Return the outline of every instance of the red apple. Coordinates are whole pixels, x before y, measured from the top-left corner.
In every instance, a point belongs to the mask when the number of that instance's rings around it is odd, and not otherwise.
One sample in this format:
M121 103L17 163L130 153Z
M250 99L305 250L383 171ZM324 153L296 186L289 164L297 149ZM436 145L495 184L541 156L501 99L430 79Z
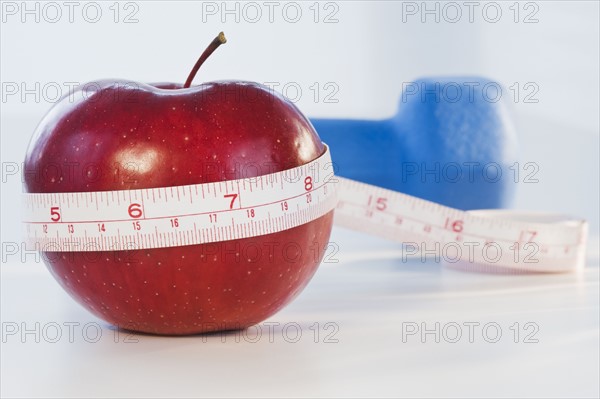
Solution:
M62 99L41 122L30 144L25 161L25 187L31 193L84 192L150 188L215 182L255 176L296 167L314 160L324 152L324 146L308 120L293 104L271 90L256 83L237 81L214 82L188 87L201 64L225 39L221 33L202 55L184 86L175 84L151 85L115 81L89 85L96 92L74 101L72 96ZM63 288L83 306L101 318L119 327L148 333L177 335L246 328L271 316L298 295L315 273L330 235L333 211L313 221L295 228L268 235L211 244L129 251L45 253L45 263Z

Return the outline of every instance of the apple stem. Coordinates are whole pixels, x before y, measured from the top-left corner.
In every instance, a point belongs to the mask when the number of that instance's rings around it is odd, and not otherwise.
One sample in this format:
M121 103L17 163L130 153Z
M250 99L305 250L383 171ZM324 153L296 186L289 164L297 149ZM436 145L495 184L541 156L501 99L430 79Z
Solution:
M183 87L184 88L189 88L196 74L201 66L204 62L219 46L227 41L223 32L220 32L204 51L199 58L190 73Z

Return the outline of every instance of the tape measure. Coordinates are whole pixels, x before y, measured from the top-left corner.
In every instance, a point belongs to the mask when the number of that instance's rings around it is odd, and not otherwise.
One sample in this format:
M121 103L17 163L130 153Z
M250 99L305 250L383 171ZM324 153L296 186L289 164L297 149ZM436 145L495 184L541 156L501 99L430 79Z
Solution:
M312 221L335 209L335 224L404 243L407 253L423 255L471 269L487 269L520 272L570 272L584 266L587 222L550 215L525 213L498 210L465 212L396 192L335 176L328 146L324 154L310 163L284 171L250 178L203 184L145 189L95 192L49 193L24 193L24 221L28 245L47 252L106 251L141 249L194 245L259 236L289 229Z

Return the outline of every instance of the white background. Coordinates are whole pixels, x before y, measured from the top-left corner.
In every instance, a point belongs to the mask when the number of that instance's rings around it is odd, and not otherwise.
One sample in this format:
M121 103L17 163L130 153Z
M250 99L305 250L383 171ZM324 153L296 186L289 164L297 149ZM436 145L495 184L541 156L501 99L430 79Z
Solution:
M239 23L232 14L221 15L222 2L213 3L220 12L213 16L203 13L208 3L152 1L121 5L117 24L112 1L99 3L103 14L98 23L86 22L80 2L69 23L67 7L57 2L63 15L57 23L49 23L56 11L38 3L39 23L33 15L21 15L22 2L17 15L3 13L0 43L2 100L0 149L3 165L21 164L30 135L55 96L51 88L110 77L146 82L166 81L183 82L200 52L221 29L230 41L213 55L198 74L196 82L224 79L238 79L299 85L303 92L297 104L310 117L388 118L396 112L403 84L423 76L480 75L496 79L506 87L534 82L539 88L533 103L513 99L513 112L521 143L521 161L539 163L538 184L520 184L514 207L566 213L589 219L592 234L587 269L582 275L507 277L461 274L429 264L400 262L398 246L336 229L331 239L340 245L339 264L325 264L303 296L271 320L301 323L306 335L314 322L335 322L339 327L338 344L315 344L309 340L292 345L278 338L272 344L264 337L258 344L221 342L221 337L172 339L140 336L138 344L114 344L111 330L105 329L101 342L91 345L81 339L53 344L12 337L2 344L2 396L55 395L255 396L259 395L514 396L598 396L598 325L599 35L599 4L595 1L544 1L518 3L519 22L515 22L514 2L498 2L503 15L493 24L494 11L480 2L469 22L468 8L458 1L462 16L456 24L448 21L455 14L442 3L427 2L428 9L438 8L440 16L402 13L415 3L390 1L321 3L316 24L314 2L298 3L303 15L293 24L294 11L285 16L280 2L269 23L268 9L260 1L262 18L253 24L254 11L239 3ZM2 256L2 323L99 322L67 298L40 263ZM537 344L511 343L508 339L492 345L480 339L473 343L401 342L401 322L498 322L506 335L514 322L536 322L540 329ZM19 242L19 177L2 175L2 242ZM334 81L338 88L337 103L323 102L324 90L317 102L310 86ZM32 87L49 88L34 95L6 95L7 85ZM138 23L123 23L124 16L133 10ZM334 10L335 23L324 23L324 17ZM522 21L535 10L535 24Z

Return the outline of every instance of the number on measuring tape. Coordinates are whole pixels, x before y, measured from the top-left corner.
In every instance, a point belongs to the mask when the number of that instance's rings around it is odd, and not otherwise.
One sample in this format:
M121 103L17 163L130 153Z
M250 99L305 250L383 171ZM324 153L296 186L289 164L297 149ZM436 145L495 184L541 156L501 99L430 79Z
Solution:
M238 194L233 193L235 194L226 194L225 193L224 198L229 198L230 200L229 208L230 210L233 209L236 198L237 200Z
M54 222L56 222L60 221L60 208L58 207L52 207L50 208L51 220Z
M143 213L142 212L141 205L137 203L133 203L129 206L128 211L128 213L130 217L136 219L141 217Z

